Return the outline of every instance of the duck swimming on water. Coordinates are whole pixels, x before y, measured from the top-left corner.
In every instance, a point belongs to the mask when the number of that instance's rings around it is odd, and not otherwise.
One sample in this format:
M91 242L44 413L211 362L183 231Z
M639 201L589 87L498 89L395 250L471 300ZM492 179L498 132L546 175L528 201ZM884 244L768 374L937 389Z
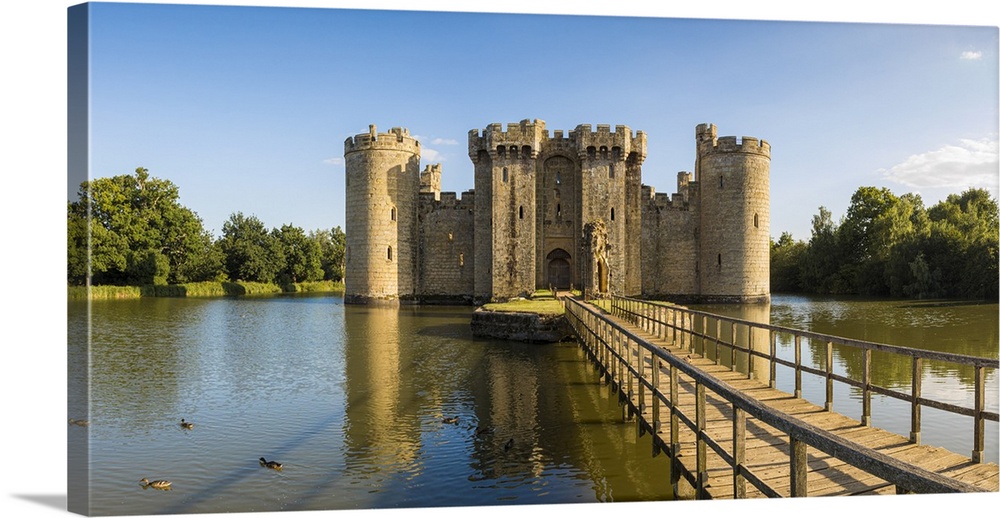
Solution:
M180 422L180 426L185 429L189 429L187 430L193 429L193 423L188 422L187 423L183 417Z
M274 461L266 461L264 457L260 457L259 462L261 466L277 470L281 470L283 466L282 464Z
M459 419L458 415L454 417L450 417L442 419L442 423L449 424L457 424L459 420Z
M167 480L156 480L150 481L146 478L142 478L139 482L145 488L152 487L158 489L170 489L171 485L171 482Z

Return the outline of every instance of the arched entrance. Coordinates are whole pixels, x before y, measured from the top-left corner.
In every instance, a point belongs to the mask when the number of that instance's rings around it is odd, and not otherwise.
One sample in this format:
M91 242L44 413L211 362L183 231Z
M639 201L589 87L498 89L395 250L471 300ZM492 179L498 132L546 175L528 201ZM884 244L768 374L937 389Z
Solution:
M571 282L571 265L570 261L571 257L569 253L562 249L555 249L546 256L547 268L547 278L548 284L558 289L569 289Z

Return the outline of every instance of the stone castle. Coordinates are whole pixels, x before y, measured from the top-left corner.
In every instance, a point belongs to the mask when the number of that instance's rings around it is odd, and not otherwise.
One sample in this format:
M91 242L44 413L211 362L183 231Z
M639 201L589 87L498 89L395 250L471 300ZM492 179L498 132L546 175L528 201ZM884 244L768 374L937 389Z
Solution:
M669 196L641 183L641 167L647 153L646 134L626 126L578 125L574 130L547 132L544 121L535 119L469 131L468 148L474 167L474 188L463 193L441 192L441 164L420 167L420 143L403 127L379 134L375 126L345 141L346 183L346 236L345 303L420 303L479 304L528 296L539 288L576 288L590 298L611 293L682 302L760 302L769 300L769 143L753 137L718 137L714 124L697 125L694 171L677 173L677 192Z

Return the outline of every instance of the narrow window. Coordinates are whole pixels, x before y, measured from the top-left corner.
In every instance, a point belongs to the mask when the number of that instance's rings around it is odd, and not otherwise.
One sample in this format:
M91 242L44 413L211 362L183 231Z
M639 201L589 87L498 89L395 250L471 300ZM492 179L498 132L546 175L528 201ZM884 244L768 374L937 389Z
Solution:
M393 258L393 251L391 246L390 246L388 247L387 248L387 259L391 261Z
M610 213L610 217L613 222L615 218L615 211L613 207L612 206Z
M459 266L464 266L464 253L460 253L459 256Z
M561 204L557 204L557 208L556 206L557 212L557 216L561 215Z
M753 217L753 224L755 228L759 228L759 222L758 215L756 212Z
M397 208L393 207L391 209L391 219L392 221L396 221L397 220L396 213L396 209Z
M717 257L717 263L721 268L722 263L721 252Z
M453 233L449 232L448 234L448 238L449 242L453 241Z
M523 210L523 206L520 206L519 209L519 219L523 219L524 212Z
M721 174L719 177L719 187L720 189L723 188L723 177Z
M502 181L504 182L508 182L508 170L505 166L502 170Z
M556 171L555 176L555 182L557 185L561 184L561 173L560 171Z
M609 165L609 178L614 178L615 176L615 171L614 164L610 164L612 165Z

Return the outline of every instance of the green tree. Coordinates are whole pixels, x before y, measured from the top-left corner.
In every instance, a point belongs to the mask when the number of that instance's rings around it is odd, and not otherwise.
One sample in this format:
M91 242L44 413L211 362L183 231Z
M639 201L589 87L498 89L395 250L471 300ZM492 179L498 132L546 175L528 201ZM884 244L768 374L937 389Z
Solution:
M921 247L925 255L929 270L939 275L946 296L996 300L998 290L998 216L997 203L985 189L970 189L959 195L950 195L944 200L929 209L930 231Z
M771 241L770 248L770 287L773 292L798 292L803 290L802 281L802 266L805 255L808 251L808 245L802 241L795 241L790 233L784 231L777 242Z
M122 175L83 182L78 190L78 200L68 204L68 273L70 282L80 284L91 282L97 284L136 284L178 282L177 276L186 270L188 261L196 261L197 252L203 247L205 236L201 221L196 214L179 203L179 190L172 182L150 176L147 169L138 167L133 175Z
M272 232L280 248L285 259L284 267L278 273L277 278L278 282L283 284L307 281L317 281L323 278L320 243L309 238L301 228L287 224Z
M330 230L323 229L310 232L310 238L316 241L320 248L321 252L321 266L324 272L323 277L324 280L342 281L344 276L346 239L345 234L339 225Z
M225 271L230 279L235 280L270 283L275 281L277 274L285 268L285 258L281 247L274 235L266 229L263 223L255 216L244 216L241 211L231 215L229 219L223 224L219 247L224 257Z
M800 277L803 289L811 292L829 294L849 293L850 285L842 276L843 255L838 242L838 226L832 221L832 213L821 205L819 214L812 216L812 233L807 250L803 255L803 261Z
M898 203L899 199L887 188L861 187L853 194L845 217L837 230L837 241L841 256L840 278L847 283L849 292L875 295L888 294L888 286L884 279L890 244L888 233L892 227L879 224L880 219Z

